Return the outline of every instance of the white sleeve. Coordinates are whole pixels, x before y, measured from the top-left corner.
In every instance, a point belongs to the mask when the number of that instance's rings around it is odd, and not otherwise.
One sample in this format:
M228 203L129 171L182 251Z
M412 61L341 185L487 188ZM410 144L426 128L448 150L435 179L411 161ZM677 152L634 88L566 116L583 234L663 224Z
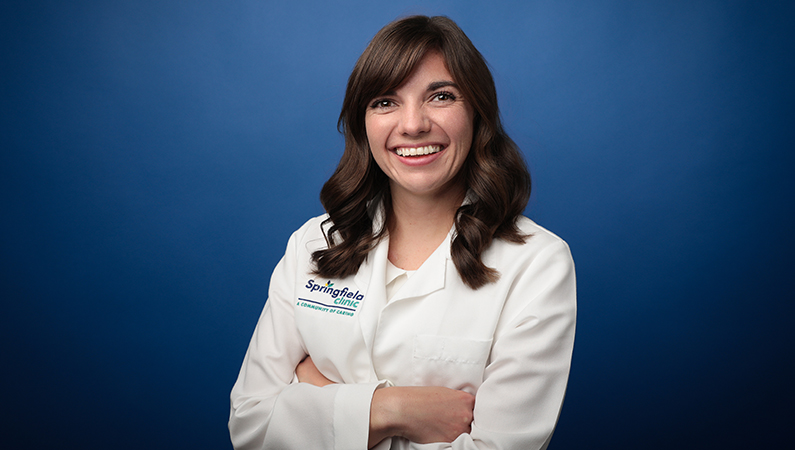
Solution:
M471 433L460 435L453 443L423 444L411 443L410 448L428 450L511 449L534 450L547 448L559 416L567 384L574 341L576 314L576 288L574 266L568 246L562 240L545 249L529 263L523 272L516 277L510 296L506 303L482 383L477 392Z
M285 255L274 270L269 289L269 296L258 322L230 397L229 431L234 448L239 450L268 449L366 449L369 431L369 418L372 396L377 384L333 384L321 388L305 383L292 383L296 365L307 355L294 321L293 293L296 271L296 262L299 230L291 238Z

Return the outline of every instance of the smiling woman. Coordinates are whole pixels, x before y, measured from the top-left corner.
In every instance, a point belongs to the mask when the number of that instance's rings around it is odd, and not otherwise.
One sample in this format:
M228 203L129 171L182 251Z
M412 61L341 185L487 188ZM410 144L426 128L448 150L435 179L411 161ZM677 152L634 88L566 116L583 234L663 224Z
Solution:
M378 98L367 110L365 121L368 140L373 157L380 168L388 176L393 201L407 197L429 197L436 202L447 203L446 197L451 197L452 204L460 205L464 197L465 187L458 174L469 152L472 139L474 114L472 108L464 99L445 66L443 56L435 50L425 55L409 78L399 87L382 98Z
M351 73L339 122L347 143L337 170L321 190L321 200L328 214L311 219L293 235L272 277L268 298L231 395L230 433L236 449L376 448L385 449L434 448L473 449L495 448L544 449L551 439L566 389L574 338L576 299L574 269L568 246L561 239L521 215L530 195L530 179L521 156L500 125L494 82L483 58L455 23L444 17L413 16L389 24L374 37Z

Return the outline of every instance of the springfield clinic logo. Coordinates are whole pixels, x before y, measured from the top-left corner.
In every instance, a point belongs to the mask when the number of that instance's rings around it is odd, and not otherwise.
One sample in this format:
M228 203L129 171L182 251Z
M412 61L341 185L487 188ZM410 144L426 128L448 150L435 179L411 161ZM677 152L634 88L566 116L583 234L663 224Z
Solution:
M365 298L358 290L354 292L347 287L340 288L334 288L334 284L330 280L324 284L318 284L310 279L304 287L312 293L318 292L329 295L329 300L325 302L303 298L299 298L297 305L303 307L331 313L335 313L340 315L353 316L361 301Z

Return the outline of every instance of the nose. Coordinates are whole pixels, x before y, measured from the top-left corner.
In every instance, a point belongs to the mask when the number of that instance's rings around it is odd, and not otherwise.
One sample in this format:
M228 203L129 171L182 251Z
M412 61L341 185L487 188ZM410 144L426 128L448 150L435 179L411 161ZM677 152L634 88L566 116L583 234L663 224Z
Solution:
M401 134L409 136L415 136L430 131L431 123L422 105L405 105L401 110L400 121L398 130Z

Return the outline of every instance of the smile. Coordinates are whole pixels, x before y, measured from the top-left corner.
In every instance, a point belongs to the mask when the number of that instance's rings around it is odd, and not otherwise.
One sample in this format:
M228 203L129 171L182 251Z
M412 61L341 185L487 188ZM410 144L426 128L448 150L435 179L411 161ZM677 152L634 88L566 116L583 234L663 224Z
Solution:
M442 150L442 147L439 145L429 145L421 147L413 148L398 148L394 151L398 154L396 155L405 157L410 156L421 156L436 153Z

